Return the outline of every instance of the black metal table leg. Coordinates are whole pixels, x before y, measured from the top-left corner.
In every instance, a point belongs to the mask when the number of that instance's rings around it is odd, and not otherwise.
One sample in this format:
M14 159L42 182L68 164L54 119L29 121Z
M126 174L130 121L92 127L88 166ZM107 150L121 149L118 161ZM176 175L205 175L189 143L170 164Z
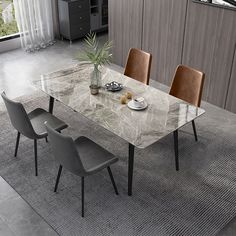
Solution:
M60 178L62 170L62 165L60 165L59 168L57 177L56 182L54 189L54 192L57 192L57 190Z
M176 130L173 132L174 140L174 145L175 155L175 159L176 171L179 171L179 160L178 145L178 130Z
M114 178L110 167L109 165L107 168L111 181L115 191L116 195L120 194L118 192L118 191Z
M53 112L54 100L54 98L50 96L49 105L49 111L52 115Z
M128 167L128 195L131 196L132 196L132 189L133 173L134 157L134 145L133 145L129 143L129 152Z
M18 132L17 135L16 145L15 148L15 152L14 156L16 157L17 155L18 149L20 138L20 132Z
M195 140L197 143L198 140L196 128L194 119L193 121L192 119L192 125L194 133Z

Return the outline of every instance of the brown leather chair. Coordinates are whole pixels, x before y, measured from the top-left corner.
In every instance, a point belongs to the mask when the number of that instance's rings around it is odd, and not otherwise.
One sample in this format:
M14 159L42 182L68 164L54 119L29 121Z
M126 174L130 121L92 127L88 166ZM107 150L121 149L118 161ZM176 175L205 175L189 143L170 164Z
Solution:
M150 72L151 69L152 55L143 51L139 49L133 48L131 48L129 52L125 69L124 74L125 75L143 83L147 85L149 84Z
M199 107L201 103L202 92L204 83L205 75L204 73L189 67L183 65L179 65L176 70L172 83L171 88L169 94L185 101L197 107ZM196 142L198 139L194 120L193 119L192 124L195 138Z

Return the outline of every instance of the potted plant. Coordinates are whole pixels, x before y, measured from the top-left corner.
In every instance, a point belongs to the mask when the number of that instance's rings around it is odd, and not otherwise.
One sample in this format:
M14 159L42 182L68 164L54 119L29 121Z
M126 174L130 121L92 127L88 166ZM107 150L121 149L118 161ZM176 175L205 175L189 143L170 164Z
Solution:
M78 57L77 57L79 61L88 63L93 65L93 70L90 76L90 86L91 94L95 94L94 95L98 93L101 86L101 74L100 67L110 63L112 58L112 53L111 55L110 50L112 46L112 42L110 41L105 42L104 45L99 45L98 41L96 37L96 33L92 32L88 33L90 34L87 34L84 40L85 42L85 48L79 53Z

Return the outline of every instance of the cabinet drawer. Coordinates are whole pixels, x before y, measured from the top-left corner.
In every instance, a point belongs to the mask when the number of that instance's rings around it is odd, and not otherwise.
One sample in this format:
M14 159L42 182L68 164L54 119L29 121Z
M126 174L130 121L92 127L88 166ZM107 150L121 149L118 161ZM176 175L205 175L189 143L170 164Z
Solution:
M74 40L76 39L83 38L87 33L88 35L89 31L84 29L82 30L79 31L79 32L71 34L70 36L70 40Z
M87 0L79 0L75 1L69 2L69 6L68 4L69 10L69 14L72 15L77 14L79 12L89 12L90 8L89 1Z
M71 38L77 38L81 37L90 32L90 21L86 21L88 22L84 22L80 24L77 24L71 25L70 30L71 34Z
M81 12L78 14L74 14L70 16L70 22L72 25L77 24L79 24L83 22L89 22L90 20L90 16L89 12Z

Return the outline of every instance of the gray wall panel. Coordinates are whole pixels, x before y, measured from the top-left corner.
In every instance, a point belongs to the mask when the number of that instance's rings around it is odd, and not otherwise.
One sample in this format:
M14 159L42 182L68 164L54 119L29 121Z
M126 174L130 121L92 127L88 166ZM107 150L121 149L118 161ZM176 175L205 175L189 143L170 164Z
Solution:
M180 2L175 0L145 0L144 9L144 14L143 41L142 46L143 50L147 51L153 54L153 60L151 78L168 85L171 83L175 69L176 69L177 65L181 63L183 41L184 37L185 21L187 0L182 0L180 5Z
M130 48L133 47L141 48L142 28L142 18L143 0L109 0L109 36L110 40L113 40L113 62L119 65L124 66L126 61L127 55Z
M184 45L183 64L191 66L205 72L206 76L203 95L203 99L221 107L224 107L226 98L230 74L230 69L233 57L233 49L236 38L235 24L236 20L236 12L231 10L199 4L193 2L189 0L186 22L186 29Z
M212 69L210 77L210 85L207 98L209 102L224 108L225 103L227 98L227 90L230 79L231 69L234 56L234 48L236 41L236 11L231 10L221 9L218 14L217 24L217 28L215 44L214 52L213 57Z
M232 66L230 81L228 93L226 104L226 109L235 113L236 113L236 45L235 43L234 58Z
M212 69L213 58L216 38L217 26L217 16L220 8L206 6L206 5L194 3L191 1L189 1L186 22L186 28L184 48L183 57L183 64L193 67L202 71L206 73L206 78L204 86L203 97L206 101L209 89L210 83L210 77Z

